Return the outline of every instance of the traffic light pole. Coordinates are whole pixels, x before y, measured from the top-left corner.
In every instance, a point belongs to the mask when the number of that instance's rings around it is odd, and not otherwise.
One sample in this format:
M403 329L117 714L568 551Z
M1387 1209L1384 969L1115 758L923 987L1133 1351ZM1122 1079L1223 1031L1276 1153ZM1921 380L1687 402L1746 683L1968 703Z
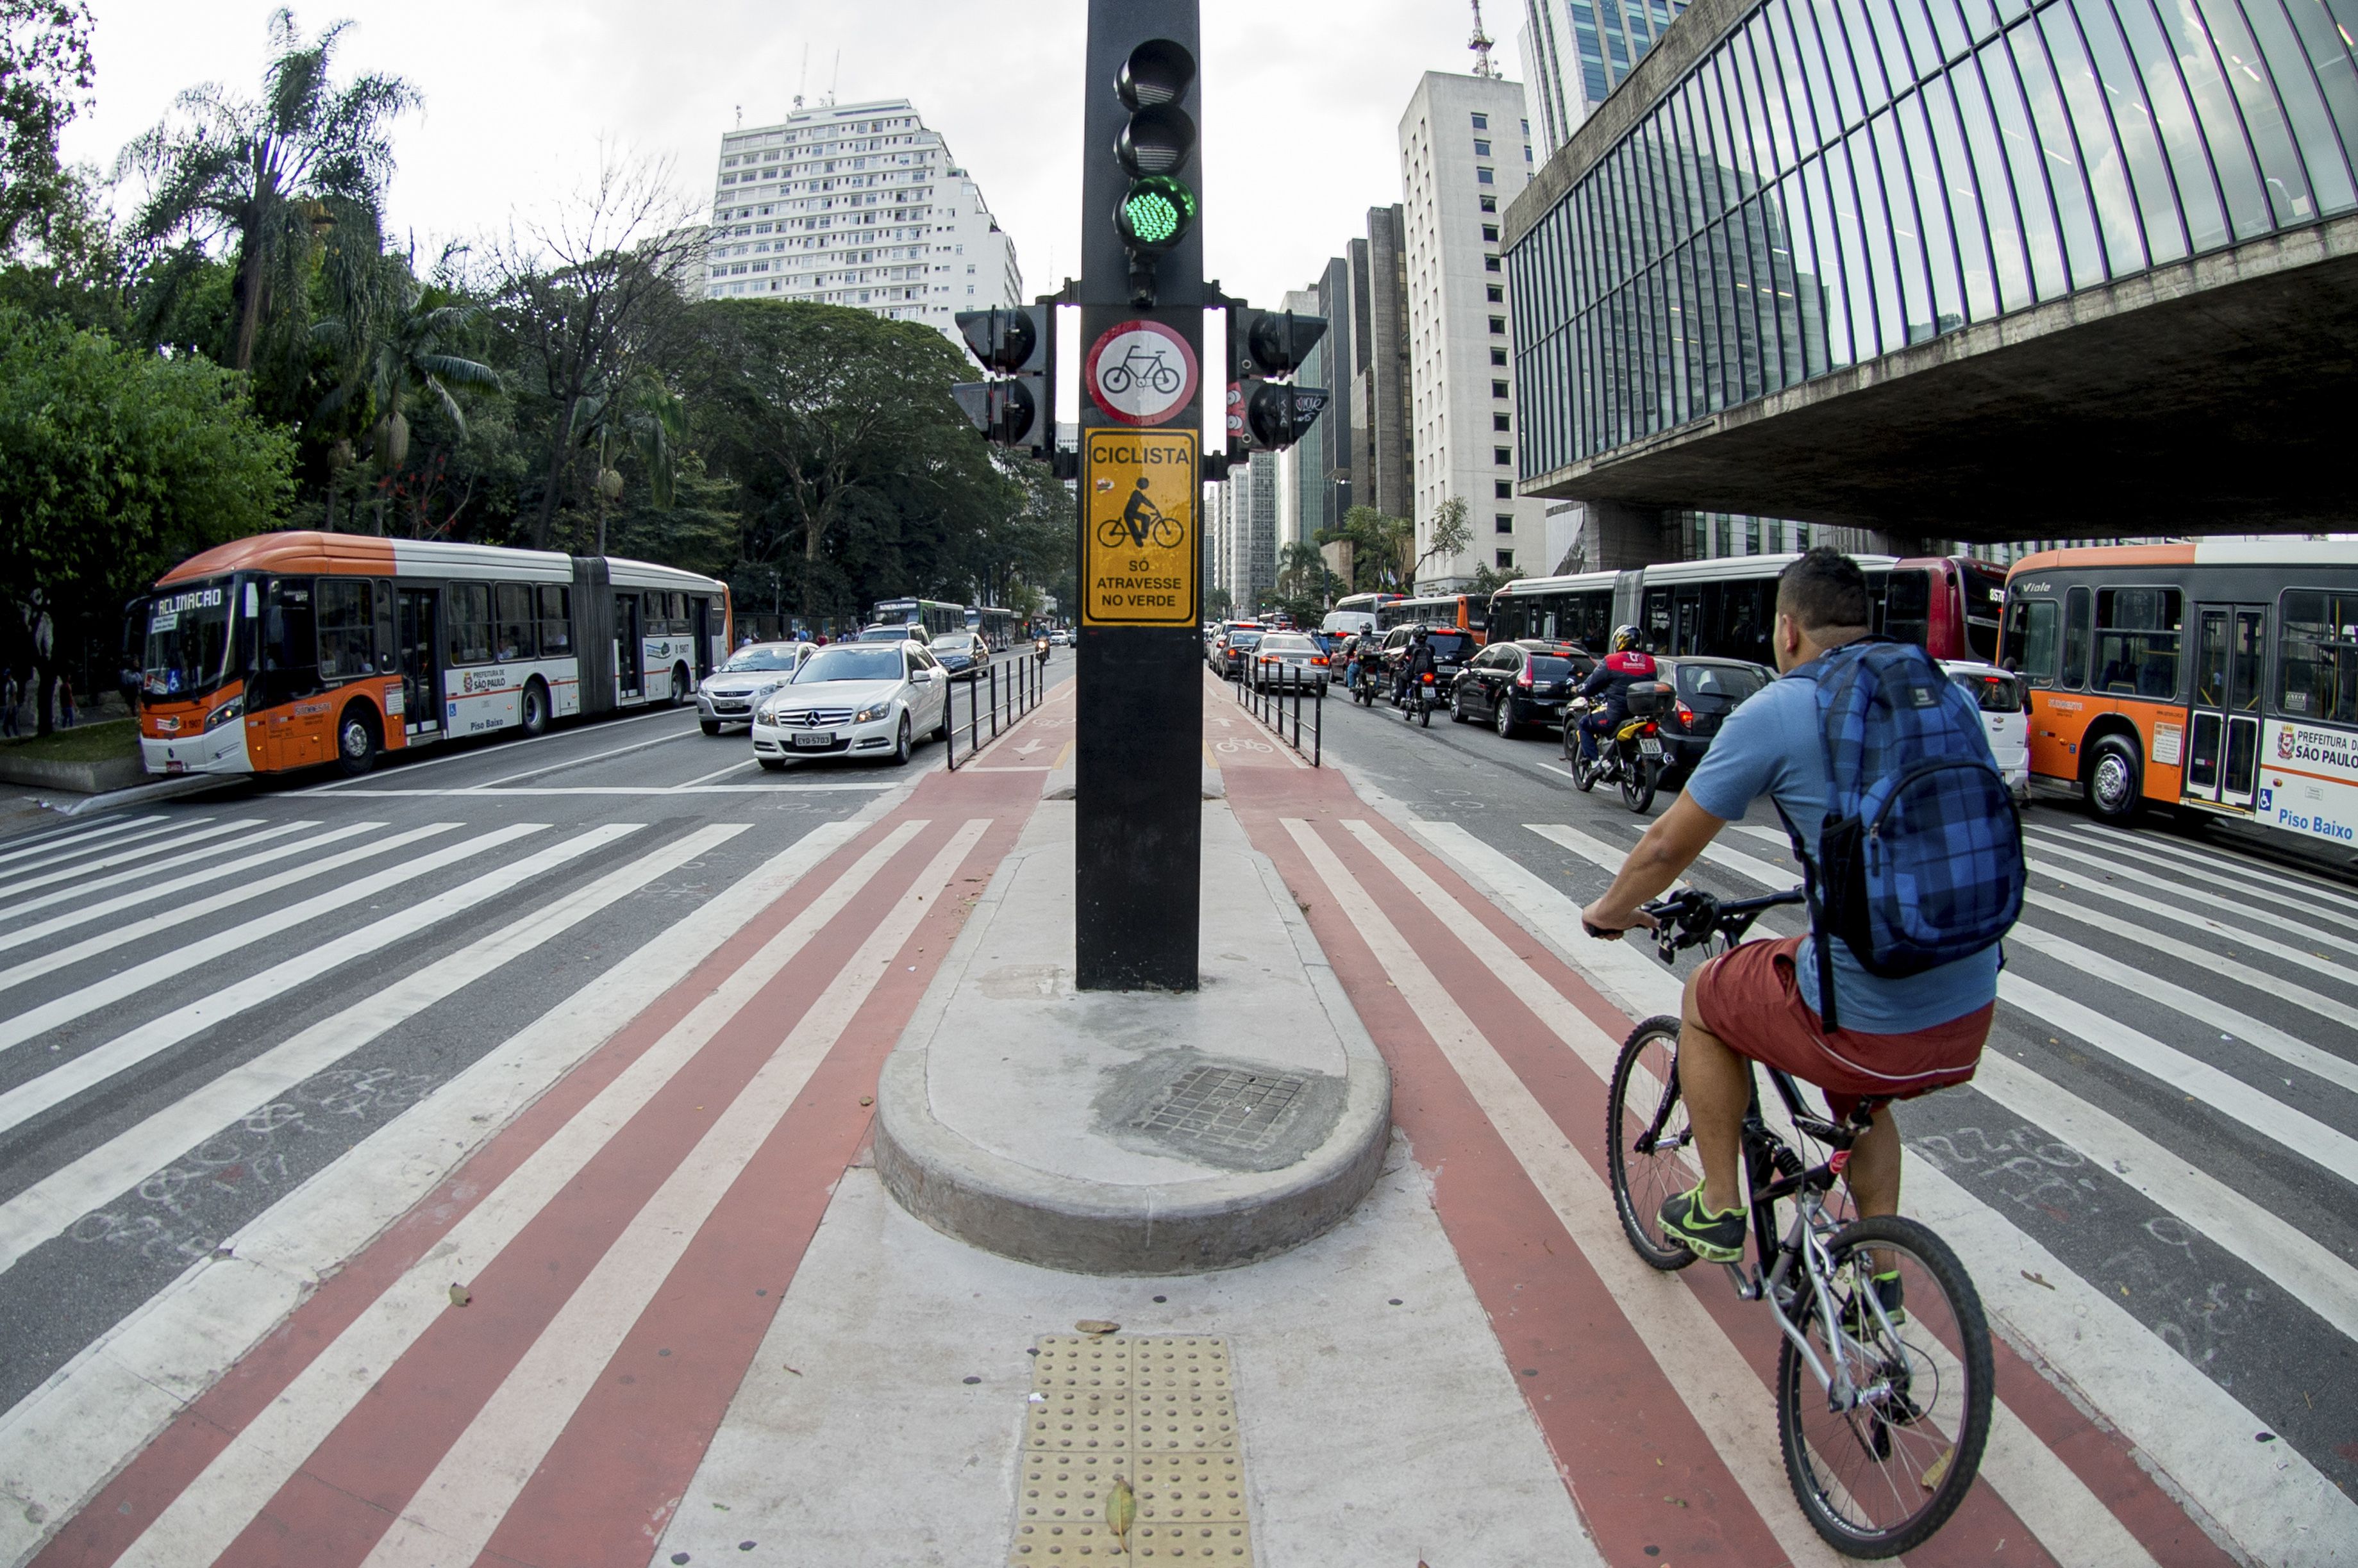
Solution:
M1202 823L1201 520L1203 383L1222 373L1202 364L1204 287L1200 233L1184 210L1174 243L1142 265L1152 300L1140 301L1140 232L1154 237L1155 212L1122 230L1115 218L1142 188L1141 169L1127 167L1116 146L1142 140L1142 115L1157 107L1153 90L1117 92L1126 66L1170 69L1175 54L1145 47L1163 40L1184 53L1186 71L1173 106L1193 114L1199 38L1198 0L1090 0L1086 62L1083 263L1078 294L1083 356L1076 773L1077 986L1081 990L1195 989L1197 983ZM1142 170L1179 176L1200 203L1200 163L1181 153L1174 167Z

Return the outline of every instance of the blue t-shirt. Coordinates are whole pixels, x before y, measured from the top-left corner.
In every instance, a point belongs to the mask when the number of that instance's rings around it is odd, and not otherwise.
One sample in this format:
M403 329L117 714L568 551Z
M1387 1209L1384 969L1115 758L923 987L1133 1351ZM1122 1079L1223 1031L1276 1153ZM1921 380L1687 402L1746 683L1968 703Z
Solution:
M1742 819L1754 799L1769 795L1801 832L1813 860L1830 784L1813 679L1789 676L1775 681L1727 717L1685 787L1687 796L1714 817ZM1989 1004L1996 998L2001 954L1996 944L1978 954L1903 979L1887 979L1867 973L1843 940L1830 943L1838 991L1840 1028L1867 1033L1904 1033L1948 1022ZM1803 1000L1822 1013L1814 942L1805 942L1797 957L1797 977Z

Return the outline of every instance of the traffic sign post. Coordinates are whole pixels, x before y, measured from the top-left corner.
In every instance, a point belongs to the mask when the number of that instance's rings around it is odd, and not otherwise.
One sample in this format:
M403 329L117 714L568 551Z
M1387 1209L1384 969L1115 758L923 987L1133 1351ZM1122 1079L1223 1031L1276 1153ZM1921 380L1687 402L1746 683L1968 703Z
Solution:
M1195 989L1200 913L1202 692L1200 617L1203 269L1198 230L1203 178L1195 154L1199 29L1197 0L1090 0L1085 70L1083 272L1079 283L1082 373L1076 779L1076 984L1082 990Z

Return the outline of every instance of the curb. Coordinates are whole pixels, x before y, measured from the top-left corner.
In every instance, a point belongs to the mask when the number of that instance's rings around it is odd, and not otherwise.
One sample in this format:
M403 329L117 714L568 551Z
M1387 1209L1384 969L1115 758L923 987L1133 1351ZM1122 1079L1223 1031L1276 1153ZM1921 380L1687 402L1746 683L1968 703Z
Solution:
M94 795L135 787L146 775L137 756L114 758L99 762L63 762L12 756L0 752L0 782L27 787L57 789Z
M1146 1185L1118 1185L1053 1175L986 1151L942 1124L932 1113L927 1079L928 1050L1025 854L1011 854L999 868L883 1067L878 1087L874 1166L897 1203L934 1228L990 1252L1064 1272L1156 1277L1205 1272L1247 1265L1304 1243L1336 1226L1358 1205L1380 1173L1390 1132L1390 1075L1268 857L1252 850L1256 871L1281 914L1307 981L1336 1030L1347 1058L1344 1106L1328 1138L1304 1160L1279 1171Z

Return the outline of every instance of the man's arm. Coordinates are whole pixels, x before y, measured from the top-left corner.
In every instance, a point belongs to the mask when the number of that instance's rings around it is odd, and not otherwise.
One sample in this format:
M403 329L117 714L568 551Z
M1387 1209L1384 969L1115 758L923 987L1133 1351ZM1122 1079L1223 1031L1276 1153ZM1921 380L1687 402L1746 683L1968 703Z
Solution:
M1663 894L1726 824L1726 819L1711 815L1683 792L1662 815L1651 823L1605 895L1583 911L1582 919L1592 934L1613 939L1633 925L1651 929L1657 924L1639 908Z

